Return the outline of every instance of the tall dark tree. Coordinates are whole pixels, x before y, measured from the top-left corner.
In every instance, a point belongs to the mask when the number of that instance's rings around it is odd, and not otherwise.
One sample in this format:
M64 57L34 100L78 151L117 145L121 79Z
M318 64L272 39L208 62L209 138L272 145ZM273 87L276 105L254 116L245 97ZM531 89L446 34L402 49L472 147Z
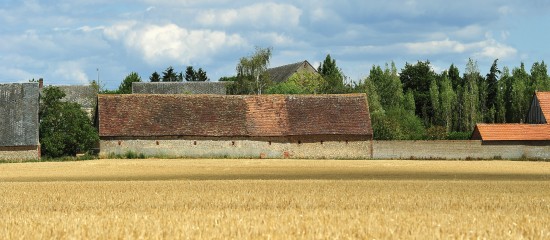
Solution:
M160 82L161 79L159 74L155 71L149 78L150 82Z
M490 111L486 114L485 121L488 122L494 122L496 118L495 116L496 110L497 101L497 97L499 89L498 81L498 77L501 73L497 65L498 59L495 59L491 67L489 72L486 76L487 90L487 98L485 108Z
M179 78L177 73L174 70L172 66L170 66L163 72L162 81L165 82L177 82Z
M345 92L345 88L344 79L345 77L340 68L336 64L336 60L331 58L330 54L328 54L325 59L320 65L317 70L325 80L326 85L324 87L322 91L324 93L332 94Z
M458 87L463 85L463 81L460 75L460 72L458 68L453 64L450 65L448 72L448 77L452 84L453 89L456 93Z
M431 104L430 93L429 89L432 81L436 81L436 74L432 69L429 61L419 61L414 65L407 63L401 73L400 78L405 92L412 91L415 101L415 112L417 116L421 117L426 125L430 125L429 124L434 115Z
M197 81L196 78L196 74L194 69L193 66L187 66L185 72L185 80L188 81Z
M196 80L197 81L209 81L209 77L208 79L207 74L202 68L200 68L195 72Z

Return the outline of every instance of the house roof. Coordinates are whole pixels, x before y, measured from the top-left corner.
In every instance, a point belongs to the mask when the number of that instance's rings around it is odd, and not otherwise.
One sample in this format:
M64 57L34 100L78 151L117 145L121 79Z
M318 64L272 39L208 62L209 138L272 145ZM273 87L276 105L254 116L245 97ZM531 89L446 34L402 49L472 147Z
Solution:
M296 73L302 66L311 66L312 69L315 69L307 60L295 63L268 69L267 70L266 72L268 73L271 80L276 83L282 82L286 80L292 76L292 74Z
M539 102L539 104L545 119L548 121L550 121L550 92L535 92L536 96Z
M100 137L140 137L163 136L191 136L230 137L242 136L255 137L317 135L343 135L368 136L372 135L372 131L366 94L328 95L256 95L234 96L212 95L140 94L129 95L98 95L99 129Z
M190 82L184 81L186 82L136 82L132 83L132 93L145 94L216 94L225 95L228 82L201 82Z
M472 139L476 140L491 141L543 141L550 140L550 125L546 124L477 124L472 135Z

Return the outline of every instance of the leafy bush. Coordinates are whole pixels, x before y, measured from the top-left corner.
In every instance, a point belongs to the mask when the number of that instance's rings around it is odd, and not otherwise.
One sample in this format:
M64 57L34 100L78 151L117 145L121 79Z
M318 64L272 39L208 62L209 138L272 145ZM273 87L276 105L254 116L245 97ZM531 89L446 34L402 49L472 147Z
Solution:
M396 108L385 112L375 112L371 114L373 128L374 134L374 138L378 140L420 140L425 138L426 131L420 119L411 112L400 108Z
M75 103L63 102L60 100L66 95L63 91L56 87L45 87L41 96L40 116L40 127L39 129L42 155L46 157L57 158L63 156L74 156L78 153L83 153L89 151L99 140L98 134L87 115L81 108L81 106Z

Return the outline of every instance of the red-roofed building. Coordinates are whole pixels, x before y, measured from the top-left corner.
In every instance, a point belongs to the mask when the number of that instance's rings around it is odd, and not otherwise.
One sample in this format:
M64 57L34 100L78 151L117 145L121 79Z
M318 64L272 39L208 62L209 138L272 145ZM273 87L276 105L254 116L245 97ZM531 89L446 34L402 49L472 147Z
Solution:
M481 140L485 142L504 141L536 142L547 141L550 145L550 124L548 124L547 119L550 119L550 92L535 92L531 105L526 118L526 123L502 124L485 124L481 123L476 125L472 135L472 140Z
M536 92L533 97L533 99L528 113L526 119L526 123L535 124L547 124L550 119L550 92Z
M344 158L348 159L372 157L372 130L366 94L328 95L257 95L237 96L209 95L133 94L131 95L98 95L98 117L101 155L135 153L147 156L206 157L307 158Z

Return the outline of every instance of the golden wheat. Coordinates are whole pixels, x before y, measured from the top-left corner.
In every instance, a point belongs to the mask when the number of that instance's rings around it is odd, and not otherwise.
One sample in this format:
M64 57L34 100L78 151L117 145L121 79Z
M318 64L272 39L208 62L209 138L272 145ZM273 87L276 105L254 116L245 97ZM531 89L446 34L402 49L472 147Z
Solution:
M10 239L49 239L53 238L86 239L165 239L169 238L192 239L200 238L263 239L329 238L333 239L442 238L541 239L550 238L550 163L497 161L485 162L404 161L226 160L150 160L104 160L80 162L0 164L0 237Z

